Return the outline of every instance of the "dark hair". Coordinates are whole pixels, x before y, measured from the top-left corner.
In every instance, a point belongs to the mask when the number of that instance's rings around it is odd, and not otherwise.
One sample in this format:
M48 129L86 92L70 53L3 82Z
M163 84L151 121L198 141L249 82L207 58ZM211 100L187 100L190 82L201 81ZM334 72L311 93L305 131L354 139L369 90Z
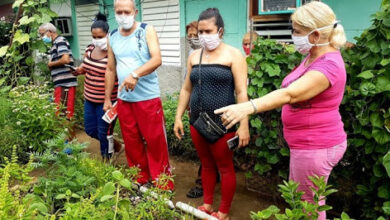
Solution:
M99 12L96 16L94 21L91 27L91 32L92 30L92 29L96 28L100 28L106 33L108 33L109 29L109 25L108 25L106 16L103 14Z
M204 20L210 19L211 18L215 18L215 23L218 28L218 31L220 28L224 28L224 22L222 17L218 9L216 8L209 8L205 10L199 15L198 22Z

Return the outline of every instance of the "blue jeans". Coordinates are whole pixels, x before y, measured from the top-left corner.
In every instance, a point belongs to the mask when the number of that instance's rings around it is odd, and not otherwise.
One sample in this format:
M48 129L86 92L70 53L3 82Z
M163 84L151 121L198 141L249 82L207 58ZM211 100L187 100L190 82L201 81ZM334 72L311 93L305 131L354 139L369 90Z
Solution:
M84 105L84 122L85 132L91 137L100 141L100 146L101 154L103 158L108 158L111 156L108 152L108 141L107 136L112 135L115 125L116 119L110 124L106 123L102 118L105 113L103 110L103 103L96 103L85 100Z

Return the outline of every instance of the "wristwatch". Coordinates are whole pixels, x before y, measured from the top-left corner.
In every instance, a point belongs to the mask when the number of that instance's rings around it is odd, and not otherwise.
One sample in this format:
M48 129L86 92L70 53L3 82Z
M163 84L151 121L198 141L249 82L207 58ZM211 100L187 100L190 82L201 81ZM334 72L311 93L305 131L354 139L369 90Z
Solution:
M139 75L134 72L131 73L131 74L134 79L138 79L139 77L137 76Z

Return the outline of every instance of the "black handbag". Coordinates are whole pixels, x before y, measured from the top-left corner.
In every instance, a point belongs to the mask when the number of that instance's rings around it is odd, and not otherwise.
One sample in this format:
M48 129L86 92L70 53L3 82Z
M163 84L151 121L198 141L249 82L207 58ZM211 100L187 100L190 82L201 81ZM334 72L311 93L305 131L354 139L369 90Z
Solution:
M202 94L201 95L202 90L201 69L201 64L203 52L203 48L200 55L199 68L198 67L199 76L199 89L200 111L199 116L196 120L193 125L198 132L210 143L214 143L228 132L227 131L226 129L224 130L219 127L217 123L215 123L207 113L207 112L203 111Z

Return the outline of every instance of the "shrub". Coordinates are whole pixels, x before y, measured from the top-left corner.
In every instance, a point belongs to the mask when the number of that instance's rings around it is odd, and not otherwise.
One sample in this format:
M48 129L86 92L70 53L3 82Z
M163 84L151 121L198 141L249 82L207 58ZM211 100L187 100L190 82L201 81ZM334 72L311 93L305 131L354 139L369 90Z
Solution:
M12 112L8 116L8 125L17 130L20 131L21 137L18 138L19 143L18 144L19 148L25 152L33 152L31 151L43 152L45 148L44 142L50 140L59 133L66 131L68 122L62 117L57 117L55 114L56 110L56 106L52 101L52 92L46 85L40 86L26 85L28 86L23 86L15 87L9 94L9 100L12 104Z
M281 195L290 208L285 208L284 213L280 213L280 209L274 205L272 205L266 209L258 212L251 212L251 218L254 220L269 219L273 217L279 220L301 220L318 219L318 211L326 211L332 209L332 207L328 205L319 205L319 202L326 199L326 195L327 196L337 191L338 190L332 189L330 185L326 185L324 177L309 177L313 183L315 187L310 188L314 194L314 203L310 203L306 201L302 201L301 199L304 193L305 192L297 191L299 184L293 181L282 181L285 183L278 185ZM341 213L341 219L350 220L349 216L345 213Z
M175 119L176 111L178 103L178 94L173 95L168 95L163 102L163 106L165 119L165 123L168 142L168 147L171 154L176 155L182 156L186 158L194 159L197 158L197 154L192 142L189 126L189 117L186 111L182 118L185 134L181 141L178 140L174 134L173 130Z
M390 22L389 18L390 14L390 1L384 0L380 11L373 15L372 24L361 36L356 38L356 46L349 50L344 51L343 55L345 60L348 76L347 86L344 100L340 109L348 136L349 146L344 161L345 167L336 169L335 176L339 177L350 183L351 187L347 190L357 193L358 197L351 195L345 194L347 204L343 205L354 209L354 213L362 214L362 217L369 219L375 219L382 215L390 216L389 206L390 200L390 180L382 163L385 155L390 149L390 42Z
M248 88L248 94L250 98L257 98L263 96L268 93L279 88L284 77L301 61L302 57L291 45L282 45L273 40L258 38L252 51L252 55L247 58L248 68L248 74L250 81ZM250 146L245 149L246 154L250 156L255 162L254 171L261 175L272 171L283 178L287 178L288 162L289 151L286 143L283 138L281 118L280 113L280 109L266 112L253 116L250 119L252 142Z

